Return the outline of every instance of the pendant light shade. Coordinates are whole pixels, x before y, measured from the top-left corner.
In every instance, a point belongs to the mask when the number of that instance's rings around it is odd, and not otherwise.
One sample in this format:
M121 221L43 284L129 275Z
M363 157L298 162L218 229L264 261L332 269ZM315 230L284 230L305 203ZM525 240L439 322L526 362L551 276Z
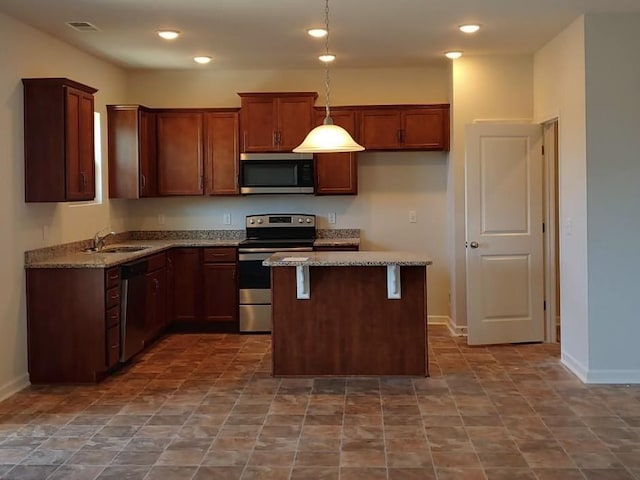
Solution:
M324 124L314 128L309 132L302 143L297 147L293 149L293 152L300 153L327 153L350 152L363 151L364 147L355 142L346 130L339 126L331 124Z
M302 143L292 150L296 153L328 153L351 152L363 151L364 147L355 142L349 133L343 128L333 124L330 114L330 103L329 99L330 89L329 61L325 60L326 114L323 124L315 128L309 132ZM329 1L325 0L325 27L327 33L325 37L325 55L329 56L329 38L330 34L329 23Z

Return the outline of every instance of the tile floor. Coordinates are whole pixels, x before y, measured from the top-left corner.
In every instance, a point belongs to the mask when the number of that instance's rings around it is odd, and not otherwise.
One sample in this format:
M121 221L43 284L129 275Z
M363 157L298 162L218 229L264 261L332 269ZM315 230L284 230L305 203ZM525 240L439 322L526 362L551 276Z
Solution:
M130 367L97 386L63 387L32 387L0 403L0 477L6 479L194 480L239 479L440 479L563 479L640 479L640 386L585 386L560 365L558 345L534 345L469 348L462 339L450 337L444 328L430 327L430 378L271 379L270 375L269 336L175 335L164 338Z

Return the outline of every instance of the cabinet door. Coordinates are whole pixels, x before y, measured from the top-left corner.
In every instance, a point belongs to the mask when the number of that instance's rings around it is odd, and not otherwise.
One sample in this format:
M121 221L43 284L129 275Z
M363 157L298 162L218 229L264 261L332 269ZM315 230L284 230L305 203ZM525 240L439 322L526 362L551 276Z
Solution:
M406 149L439 150L445 149L445 139L444 112L440 109L408 109L402 112L402 147ZM446 143L446 149L448 149L448 140ZM446 138L448 139L448 128Z
M283 151L291 151L301 143L313 127L314 114L313 107L315 97L311 96L297 96L277 98L278 110L278 119L277 136L278 150Z
M230 112L226 113L209 113L205 115L205 195L239 195L238 177L239 169L238 134L238 112Z
M276 123L277 107L272 97L242 97L242 104L240 116L240 122L242 130L242 152L267 152L277 150Z
M204 289L205 321L222 321L224 322L237 321L238 317L238 294L236 264L217 263L217 264L204 264Z
M95 172L94 149L94 100L92 95L70 87L65 87L66 105L66 192L68 200L92 200L95 196Z
M400 113L396 110L391 109L387 110L365 110L360 112L359 124L360 128L359 142L367 149L379 150L392 149L397 149L400 144L400 140L402 135L400 117Z
M327 153L315 154L316 195L353 195L357 194L357 156L355 152L345 152L341 153ZM355 136L355 112L351 111L331 111L331 117L335 125L340 126L345 129L353 136ZM315 125L321 125L325 117L325 110L316 112L315 119Z
M203 117L201 113L160 112L156 114L157 139L158 179L158 194L162 196L181 195L201 195L203 191Z
M157 175L155 149L155 117L153 113L145 110L136 105L107 105L108 119L108 156L109 178L109 197L133 199L144 197L157 196Z
M153 197L157 195L157 173L156 150L156 130L155 113L142 110L139 113L138 147L139 161L139 187L140 197Z
M145 342L154 337L166 324L166 296L167 290L166 271L165 267L160 269L146 274L146 299L145 324Z
M199 248L179 248L173 250L171 261L171 289L172 313L173 319L177 321L192 321L199 320L201 316L200 302L201 298L201 252Z

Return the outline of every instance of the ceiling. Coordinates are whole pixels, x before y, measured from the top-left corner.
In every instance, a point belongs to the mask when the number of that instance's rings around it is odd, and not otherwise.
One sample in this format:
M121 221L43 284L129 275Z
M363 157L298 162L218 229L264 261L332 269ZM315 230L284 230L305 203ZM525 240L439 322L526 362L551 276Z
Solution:
M127 68L164 69L195 68L261 69L268 68L314 68L318 66L317 56L324 50L324 41L308 37L305 29L324 24L324 0L0 0L0 11L91 53ZM337 55L335 67L351 68L368 67L412 67L445 62L442 55L445 50L461 49L465 55L518 54L533 53L581 14L589 12L640 12L640 0L330 0L331 51ZM161 28L179 29L184 35L171 42L160 39L155 32ZM72 21L86 21L96 26L98 31L78 32L65 24ZM480 23L483 28L477 34L465 35L456 29L462 23ZM192 62L193 55L212 55L215 61L205 67Z

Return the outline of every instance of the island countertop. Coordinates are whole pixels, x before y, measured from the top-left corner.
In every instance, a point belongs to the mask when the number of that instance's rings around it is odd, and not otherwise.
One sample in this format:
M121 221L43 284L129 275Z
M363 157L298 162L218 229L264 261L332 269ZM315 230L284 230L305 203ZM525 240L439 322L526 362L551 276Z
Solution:
M425 255L411 252L391 251L351 251L349 252L280 252L274 254L263 261L263 265L271 267L304 266L311 266L315 267L328 266L385 266L389 265L408 266L427 266L432 264L432 260Z

